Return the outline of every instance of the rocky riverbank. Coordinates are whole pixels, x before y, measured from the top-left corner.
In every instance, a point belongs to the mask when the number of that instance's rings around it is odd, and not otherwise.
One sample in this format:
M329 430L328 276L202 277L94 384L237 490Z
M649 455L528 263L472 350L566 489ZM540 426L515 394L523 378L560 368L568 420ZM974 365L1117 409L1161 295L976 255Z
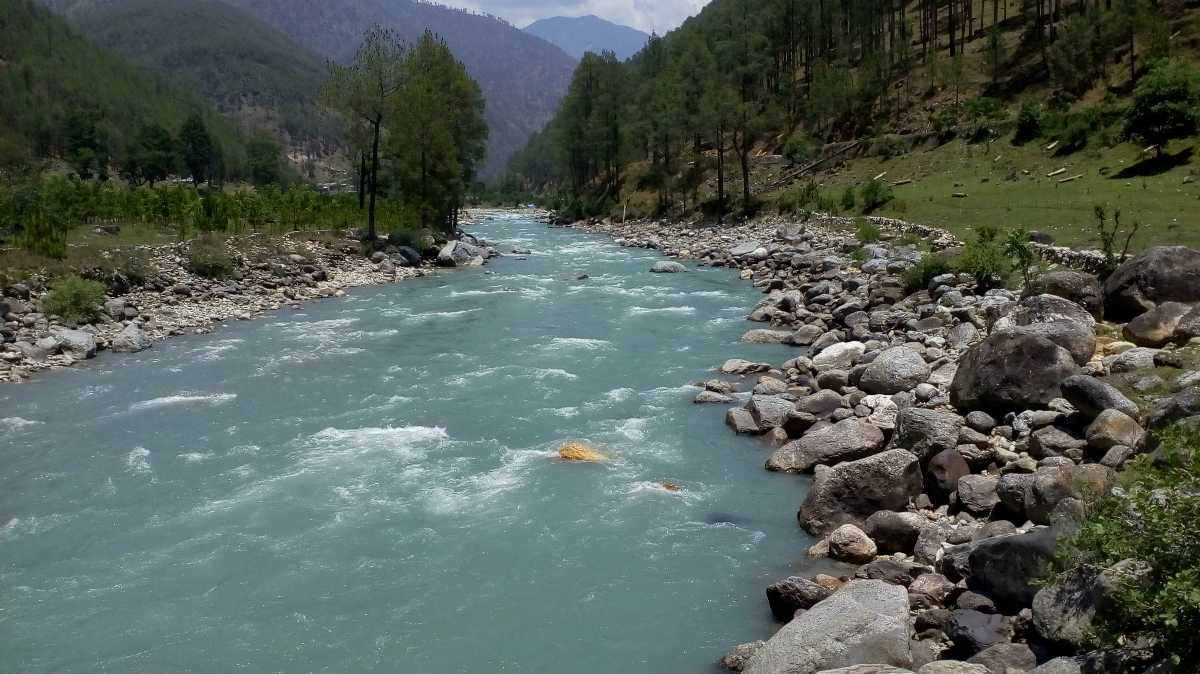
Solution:
M760 674L903 672L993 674L1143 671L1129 653L1085 653L1085 636L1115 570L1041 586L1059 541L1079 528L1086 500L1109 490L1116 470L1147 447L1150 435L1174 420L1200 415L1200 254L1185 248L1153 248L1129 261L1103 283L1086 272L1060 268L1042 276L1035 291L977 290L969 277L941 275L924 288L906 288L901 274L921 259L921 250L889 241L860 246L835 219L799 223L767 219L716 230L651 222L590 222L571 226L612 235L621 245L657 249L667 256L736 269L765 294L747 317L763 326L746 332L743 342L792 344L796 354L782 364L730 358L695 401L723 406L731 431L762 439L766 470L813 474L797 515L801 527L819 540L808 554L854 564L853 574L786 577L766 588L767 605L784 627L765 641L737 646L722 662L732 670ZM947 233L925 229L922 234L936 249L958 244ZM684 272L669 263L652 271Z
M498 254L495 248L466 234L453 241L426 241L421 252L402 244L386 245L367 258L354 232L347 230L314 237L308 232L275 237L251 236L226 242L227 251L236 268L222 279L207 278L191 271L188 263L189 243L143 249L151 273L137 283L111 283L97 321L79 326L43 312L41 302L48 288L36 280L3 288L0 301L0 383L22 381L40 371L71 366L90 359L103 350L128 354L145 350L158 341L174 336L209 333L230 321L248 320L284 308L299 308L304 302L342 296L349 289L397 282L430 274L434 269L479 266ZM472 217L479 218L487 213L475 212Z

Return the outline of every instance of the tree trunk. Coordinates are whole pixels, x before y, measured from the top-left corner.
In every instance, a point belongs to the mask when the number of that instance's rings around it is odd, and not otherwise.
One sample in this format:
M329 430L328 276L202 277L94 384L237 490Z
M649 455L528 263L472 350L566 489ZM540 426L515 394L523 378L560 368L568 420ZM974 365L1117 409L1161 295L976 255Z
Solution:
M717 145L717 163L718 185L718 204L719 212L722 222L725 211L726 196L725 193L725 129L723 124L718 128Z
M360 211L365 209L365 203L367 187L367 153L364 151L360 153L359 182L359 190L358 198Z
M379 149L381 129L381 120L377 119L373 123L373 138L372 151L371 174L369 182L370 191L368 223L368 240L374 241L377 237L376 222L377 178L379 163Z

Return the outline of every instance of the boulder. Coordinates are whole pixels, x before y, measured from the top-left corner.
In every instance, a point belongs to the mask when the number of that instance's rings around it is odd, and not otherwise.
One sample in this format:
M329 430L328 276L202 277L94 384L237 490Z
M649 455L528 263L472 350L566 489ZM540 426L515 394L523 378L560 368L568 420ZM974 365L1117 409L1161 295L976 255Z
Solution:
M1064 398L1077 410L1089 418L1095 418L1106 410L1117 410L1136 419L1139 414L1139 407L1113 386L1089 375L1075 375L1064 380L1060 388Z
M929 525L929 521L919 513L882 510L869 516L864 523L864 531L875 543L879 552L883 554L903 553L912 554L922 529Z
M776 619L785 622L792 620L797 610L808 610L831 595L832 591L808 579L797 576L792 576L767 587L766 592L768 603L772 612Z
M794 472L805 472L818 465L831 465L863 458L876 453L884 446L885 438L880 429L861 419L852 417L808 432L801 438L782 447L771 456L767 463L767 470Z
M1144 347L1136 347L1104 360L1109 364L1109 370L1113 373L1127 373L1155 367L1155 356L1159 353L1155 349Z
M981 665L966 663L966 662L950 660L941 660L929 663L919 669L917 674L991 674L987 668Z
M878 580L882 580L890 584L908 587L919 577L932 571L930 567L906 561L899 561L888 558L881 558L870 562L860 567L854 576L858 578Z
M1190 305L1174 302L1166 302L1132 319L1123 329L1123 335L1126 340L1142 347L1160 348L1175 340L1176 332L1183 319L1192 309Z
M650 270L653 273L681 273L687 271L687 267L679 262L669 261L659 261L654 263Z
M889 665L871 664L861 664L829 670L825 670L818 674L915 674L910 670L905 668L895 667Z
M51 332L52 338L57 341L62 352L77 360L92 359L96 355L97 347L95 337L92 333L81 330L61 329L56 329Z
M907 449L926 462L937 453L957 446L959 434L963 421L957 415L913 407L908 407L901 410L897 418L896 427L891 443L892 447Z
M1078 366L1069 352L1043 336L1000 332L992 335L968 351L961 360L950 388L951 403L959 409L979 409L992 413L1002 413L1047 407L1051 401L1061 396L1060 382L1078 372Z
M732 428L734 432L740 434L757 435L762 433L750 411L744 408L730 408L726 414L726 424Z
M1060 657L1049 661L1029 671L1029 674L1082 674L1082 667L1079 661L1074 658L1066 657Z
M740 359L729 359L720 367L721 373L733 375L744 375L769 371L771 368L770 364L762 363L756 363Z
M1200 303L1200 252L1183 246L1151 247L1125 262L1107 278L1103 287L1106 317L1110 320L1121 322L1129 320L1165 302Z
M1113 409L1108 409L1101 413L1087 429L1087 442L1090 447L1102 452L1106 451L1115 446L1121 445L1131 447L1138 447L1145 433L1138 422L1123 412Z
M1098 278L1091 274L1070 270L1059 270L1044 273L1033 284L1034 292L1062 297L1080 305L1099 321L1103 316L1103 297Z
M482 258L484 254L481 249L461 241L450 241L437 253L436 264L441 267L455 267L466 266L471 263L477 258Z
M907 594L904 588L890 585L881 581L856 579L787 624L754 654L744 671L750 674L808 674L865 663L876 663L906 668L912 664Z
M1147 431L1152 434L1165 429L1173 423L1194 417L1200 416L1200 386L1195 386L1179 392L1157 402L1150 414L1147 427ZM1154 445L1151 441L1147 445Z
M1184 341L1200 337L1200 306L1197 306L1181 319L1176 328L1176 336L1179 341Z
M971 609L960 609L952 612L951 616L944 628L945 635L953 643L952 654L961 657L969 657L994 645L1007 642L1009 638L1005 626L1003 617L996 614L985 613Z
M955 491L961 479L970 473L970 466L959 452L955 449L946 449L933 456L929 461L925 473L926 488L931 496L944 497Z
M963 476L958 482L957 491L959 504L968 511L974 514L987 514L1000 501L997 493L998 477L972 474Z
M110 348L113 352L120 353L136 353L150 348L151 342L137 323L129 323L112 341Z
M733 672L742 672L755 652L756 652L766 643L761 640L738 645L721 659L720 664L726 669Z
M747 407L754 420L757 427L762 432L781 427L790 412L795 409L794 403L785 397L776 395L753 395Z
M1087 645L1088 638L1096 613L1110 601L1123 582L1147 582L1149 577L1146 567L1141 567L1131 562L1122 562L1107 570L1103 570L1088 566L1077 567L1057 577L1054 583L1044 587L1037 592L1032 602L1032 622L1034 630L1049 643L1068 650L1078 650Z
M1013 326L1025 326L1063 321L1081 323L1089 327L1094 327L1096 320L1088 311L1078 304L1070 300L1050 294L1042 294L1023 298L1017 305L1013 306L1010 312L996 323L993 329L1000 330Z
M863 343L856 341L852 342L841 342L830 345L815 356L812 360L814 368L819 371L842 370L848 370L865 352L865 347Z
M1010 334L1032 335L1044 337L1054 343L1070 352L1076 363L1081 366L1087 364L1095 354L1097 343L1093 326L1079 321L1061 320L1057 321L1027 325L1015 326L1001 331Z
M1000 643L987 648L968 659L969 663L985 666L991 674L1017 674L1029 671L1037 666L1037 658L1028 645L1019 643Z
M916 456L906 450L894 449L862 459L842 463L832 467L818 466L810 489L798 513L798 519L805 530L815 535L822 535L846 523L860 524L879 510L904 511L910 500L921 493L922 481L919 463Z
M883 352L867 365L860 379L859 388L869 393L880 394L893 394L914 389L918 385L928 380L932 371L922 355L907 347L896 347Z
M1037 529L1028 533L991 538L974 543L968 558L967 581L968 587L991 598L1002 612L1012 614L1030 606L1037 591L1035 581L1044 575L1054 557L1056 540L1053 531L1046 529Z
M831 557L838 560L856 564L864 564L874 559L877 553L876 544L858 527L852 524L845 524L834 530L830 535L828 540Z
M782 344L792 336L792 333L785 331L761 329L747 331L740 340L745 343L760 344Z

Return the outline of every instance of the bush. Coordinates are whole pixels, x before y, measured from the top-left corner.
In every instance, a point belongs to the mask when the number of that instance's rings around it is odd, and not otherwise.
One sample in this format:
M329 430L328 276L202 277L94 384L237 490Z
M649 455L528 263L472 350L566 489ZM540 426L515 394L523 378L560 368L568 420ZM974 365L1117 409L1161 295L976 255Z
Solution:
M1026 101L1021 107L1017 115L1016 126L1013 142L1017 144L1023 143L1040 137L1042 132L1042 113L1040 108L1035 104Z
M985 290L1005 286L1011 269L1011 264L1003 244L999 239L999 233L994 227L986 226L980 228L975 239L966 245L956 264L957 271L971 276L980 290Z
M1143 142L1156 145L1159 156L1164 145L1172 139L1187 137L1195 133L1200 126L1200 76L1194 68L1182 62L1171 60L1161 60L1152 66L1149 73L1138 82L1125 122L1126 134Z
M902 278L907 292L911 293L928 288L934 277L953 272L954 268L951 262L945 255L939 254L925 256L914 266L905 271Z
M56 315L66 321L78 324L92 323L100 318L100 308L105 298L105 287L97 282L83 279L77 276L69 276L60 279L53 284L50 291L42 298L42 310L49 315Z
M1136 458L1118 478L1118 487L1087 506L1088 518L1078 535L1060 548L1058 571L1087 567L1105 569L1129 560L1148 572L1148 582L1136 582L1130 574L1117 583L1112 601L1103 601L1088 635L1094 647L1113 648L1138 643L1147 645L1153 658L1171 658L1177 665L1200 661L1200 642L1194 638L1200 626L1200 531L1195 525L1200 513L1200 427L1184 422L1159 434L1157 452Z
M237 267L236 262L227 250L222 240L214 236L203 236L195 240L190 244L187 258L187 268L193 273L209 279L225 279L233 276Z
M820 189L815 182L809 182L800 187L788 190L781 194L777 201L777 208L780 213L788 214L798 212L809 206L815 205L823 201Z
M801 165L806 164L813 158L816 153L816 147L814 141L801 133L795 133L786 142L783 149L783 155L792 165Z
M871 180L864 185L861 191L863 211L867 213L871 212L886 204L894 198L894 194L891 185L881 180Z
M880 241L882 234L878 226L865 218L858 221L856 233L856 237L859 242L864 244L873 243Z
M840 203L840 205L843 211L852 211L856 205L856 194L853 185L848 185L843 192Z

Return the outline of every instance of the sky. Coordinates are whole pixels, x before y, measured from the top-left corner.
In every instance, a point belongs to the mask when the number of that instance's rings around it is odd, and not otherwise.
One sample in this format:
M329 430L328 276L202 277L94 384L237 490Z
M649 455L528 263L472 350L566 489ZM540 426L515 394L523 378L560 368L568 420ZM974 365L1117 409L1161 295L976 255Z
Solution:
M592 14L616 23L628 25L648 33L654 31L661 34L677 27L688 17L698 12L709 0L443 0L444 4L480 11L499 16L521 28L538 19L556 16L580 16Z

